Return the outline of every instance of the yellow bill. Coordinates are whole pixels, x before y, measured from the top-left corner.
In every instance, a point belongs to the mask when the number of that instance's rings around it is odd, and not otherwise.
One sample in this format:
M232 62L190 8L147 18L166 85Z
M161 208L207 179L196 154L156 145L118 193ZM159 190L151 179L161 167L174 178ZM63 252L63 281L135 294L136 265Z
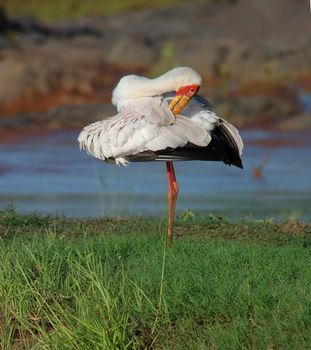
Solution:
M176 115L178 115L189 102L192 97L196 94L199 89L200 86L196 84L192 84L190 85L182 86L176 91L176 95L171 102L169 106L170 110Z
M169 106L170 110L176 115L180 114L180 113L186 105L187 105L191 98L185 95L178 95L174 97Z

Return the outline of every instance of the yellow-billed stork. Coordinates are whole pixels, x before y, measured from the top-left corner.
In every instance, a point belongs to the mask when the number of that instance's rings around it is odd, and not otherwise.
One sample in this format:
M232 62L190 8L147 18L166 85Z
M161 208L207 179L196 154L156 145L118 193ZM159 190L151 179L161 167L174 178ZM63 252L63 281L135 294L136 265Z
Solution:
M157 78L153 79L135 75L128 75L122 78L113 91L112 102L117 108L117 114L86 126L81 132L78 139L81 148L100 160L119 165L126 165L131 162L152 161L166 161L168 184L168 240L172 240L176 201L179 190L174 171L173 160L183 160L222 161L226 164L243 168L241 158L243 143L238 131L233 125L217 116L212 110L207 100L197 94L202 81L201 76L190 67L179 67L171 70Z

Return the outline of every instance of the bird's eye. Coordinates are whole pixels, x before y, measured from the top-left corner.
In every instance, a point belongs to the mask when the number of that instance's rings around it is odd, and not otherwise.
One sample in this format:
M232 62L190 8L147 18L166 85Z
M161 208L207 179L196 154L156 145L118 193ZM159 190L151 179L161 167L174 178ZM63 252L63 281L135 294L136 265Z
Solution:
M190 91L192 94L194 92L194 88L191 88Z

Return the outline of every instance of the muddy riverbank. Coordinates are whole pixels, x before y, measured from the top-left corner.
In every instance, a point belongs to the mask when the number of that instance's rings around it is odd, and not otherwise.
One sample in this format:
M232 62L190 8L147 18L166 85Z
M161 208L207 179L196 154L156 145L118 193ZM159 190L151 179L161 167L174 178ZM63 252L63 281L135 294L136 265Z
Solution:
M0 30L0 127L3 132L13 128L32 130L80 127L102 115L108 115L114 112L108 105L113 87L121 76L128 73L144 74L154 76L176 65L190 65L201 73L205 82L201 92L215 107L217 113L233 122L239 127L261 127L294 130L310 128L310 111L305 108L299 96L311 94L311 25L309 11L305 1L265 0L258 2L242 0L238 1L220 1L209 3L202 1L180 4L173 7L141 10L123 14L43 22L27 17L7 17L3 13Z

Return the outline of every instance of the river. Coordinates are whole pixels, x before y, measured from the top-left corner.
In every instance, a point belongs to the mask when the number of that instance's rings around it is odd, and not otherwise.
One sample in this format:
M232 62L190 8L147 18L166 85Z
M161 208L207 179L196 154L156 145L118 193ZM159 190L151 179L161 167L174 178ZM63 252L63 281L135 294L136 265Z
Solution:
M164 163L134 163L125 168L105 164L88 156L78 148L76 131L54 132L22 139L18 142L0 144L0 209L12 204L19 212L57 213L71 217L90 217L124 215L164 216L166 212L166 201L167 183ZM284 220L288 219L308 221L311 219L311 132L296 133L254 130L241 131L242 136L245 141L245 149L243 157L244 170L227 166L218 162L175 162L176 173L180 186L180 193L177 205L177 215L188 209L199 214L211 214L229 218L264 219Z

